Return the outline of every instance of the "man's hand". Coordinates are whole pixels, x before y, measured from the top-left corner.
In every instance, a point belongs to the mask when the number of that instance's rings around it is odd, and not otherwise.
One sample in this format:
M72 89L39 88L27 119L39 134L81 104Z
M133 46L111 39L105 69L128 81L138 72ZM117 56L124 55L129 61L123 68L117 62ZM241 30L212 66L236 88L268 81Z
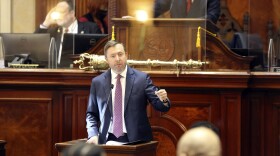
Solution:
M47 29L50 25L55 24L56 24L56 23L55 19L52 18L52 14L55 13L55 8L52 8L48 13L46 17L45 16L45 21L43 23L43 27L44 25Z
M94 136L92 137L88 140L87 141L86 143L98 144L98 136Z
M167 93L165 89L161 89L157 91L155 91L155 93L159 98L162 102L166 103L167 101Z

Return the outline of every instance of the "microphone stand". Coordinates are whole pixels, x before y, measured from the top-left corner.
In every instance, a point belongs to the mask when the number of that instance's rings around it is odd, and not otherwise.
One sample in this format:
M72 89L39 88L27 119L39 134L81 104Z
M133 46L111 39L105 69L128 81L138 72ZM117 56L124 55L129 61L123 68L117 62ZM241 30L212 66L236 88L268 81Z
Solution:
M56 70L57 66L57 62L58 64L57 59L57 49L56 42L54 37L52 37L50 43L49 47L48 62L48 67L53 69L54 67Z
M111 83L110 91L109 95L105 104L106 106L105 110L104 108L105 112L108 106L109 100L111 98L112 90L114 87L113 83L112 85ZM110 113L112 114L111 110L109 108Z

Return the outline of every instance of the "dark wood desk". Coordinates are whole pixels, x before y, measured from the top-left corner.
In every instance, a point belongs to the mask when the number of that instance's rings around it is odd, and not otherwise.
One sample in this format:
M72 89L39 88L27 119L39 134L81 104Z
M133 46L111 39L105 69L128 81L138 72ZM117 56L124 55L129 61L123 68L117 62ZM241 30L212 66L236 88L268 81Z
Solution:
M157 141L151 141L151 142L134 145L124 145L118 146L102 145L98 145L101 147L106 151L106 155L109 156L150 156L156 156L156 150L158 143ZM83 139L79 139L81 140L76 140L58 143L55 144L55 147L59 153L59 155L61 155L63 150L77 143L84 142L86 141Z
M5 152L6 154L5 149L5 145L7 142L3 140L0 140L0 156L5 156Z

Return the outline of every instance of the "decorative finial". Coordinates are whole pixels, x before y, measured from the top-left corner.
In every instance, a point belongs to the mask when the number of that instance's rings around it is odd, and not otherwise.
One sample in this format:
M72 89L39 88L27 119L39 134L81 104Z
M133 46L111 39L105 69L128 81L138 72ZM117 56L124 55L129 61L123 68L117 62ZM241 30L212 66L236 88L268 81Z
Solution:
M200 31L201 27L199 25L198 29L197 34L196 47L199 48L201 47L200 38Z
M115 40L114 30L114 26L112 26L112 35L111 40Z

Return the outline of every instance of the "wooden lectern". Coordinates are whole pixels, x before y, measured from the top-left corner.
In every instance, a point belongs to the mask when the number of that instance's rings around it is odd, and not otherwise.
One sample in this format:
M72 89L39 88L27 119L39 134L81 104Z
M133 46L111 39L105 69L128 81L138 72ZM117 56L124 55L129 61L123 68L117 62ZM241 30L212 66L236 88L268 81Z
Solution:
M133 145L98 145L101 146L105 151L107 156L144 156L142 155L149 156L156 156L156 150L158 143L158 141L152 141L150 142ZM57 149L59 156L61 156L64 149L69 147L77 143L83 142L87 141L84 139L79 139L81 140L76 140L58 143L55 144L55 148Z

